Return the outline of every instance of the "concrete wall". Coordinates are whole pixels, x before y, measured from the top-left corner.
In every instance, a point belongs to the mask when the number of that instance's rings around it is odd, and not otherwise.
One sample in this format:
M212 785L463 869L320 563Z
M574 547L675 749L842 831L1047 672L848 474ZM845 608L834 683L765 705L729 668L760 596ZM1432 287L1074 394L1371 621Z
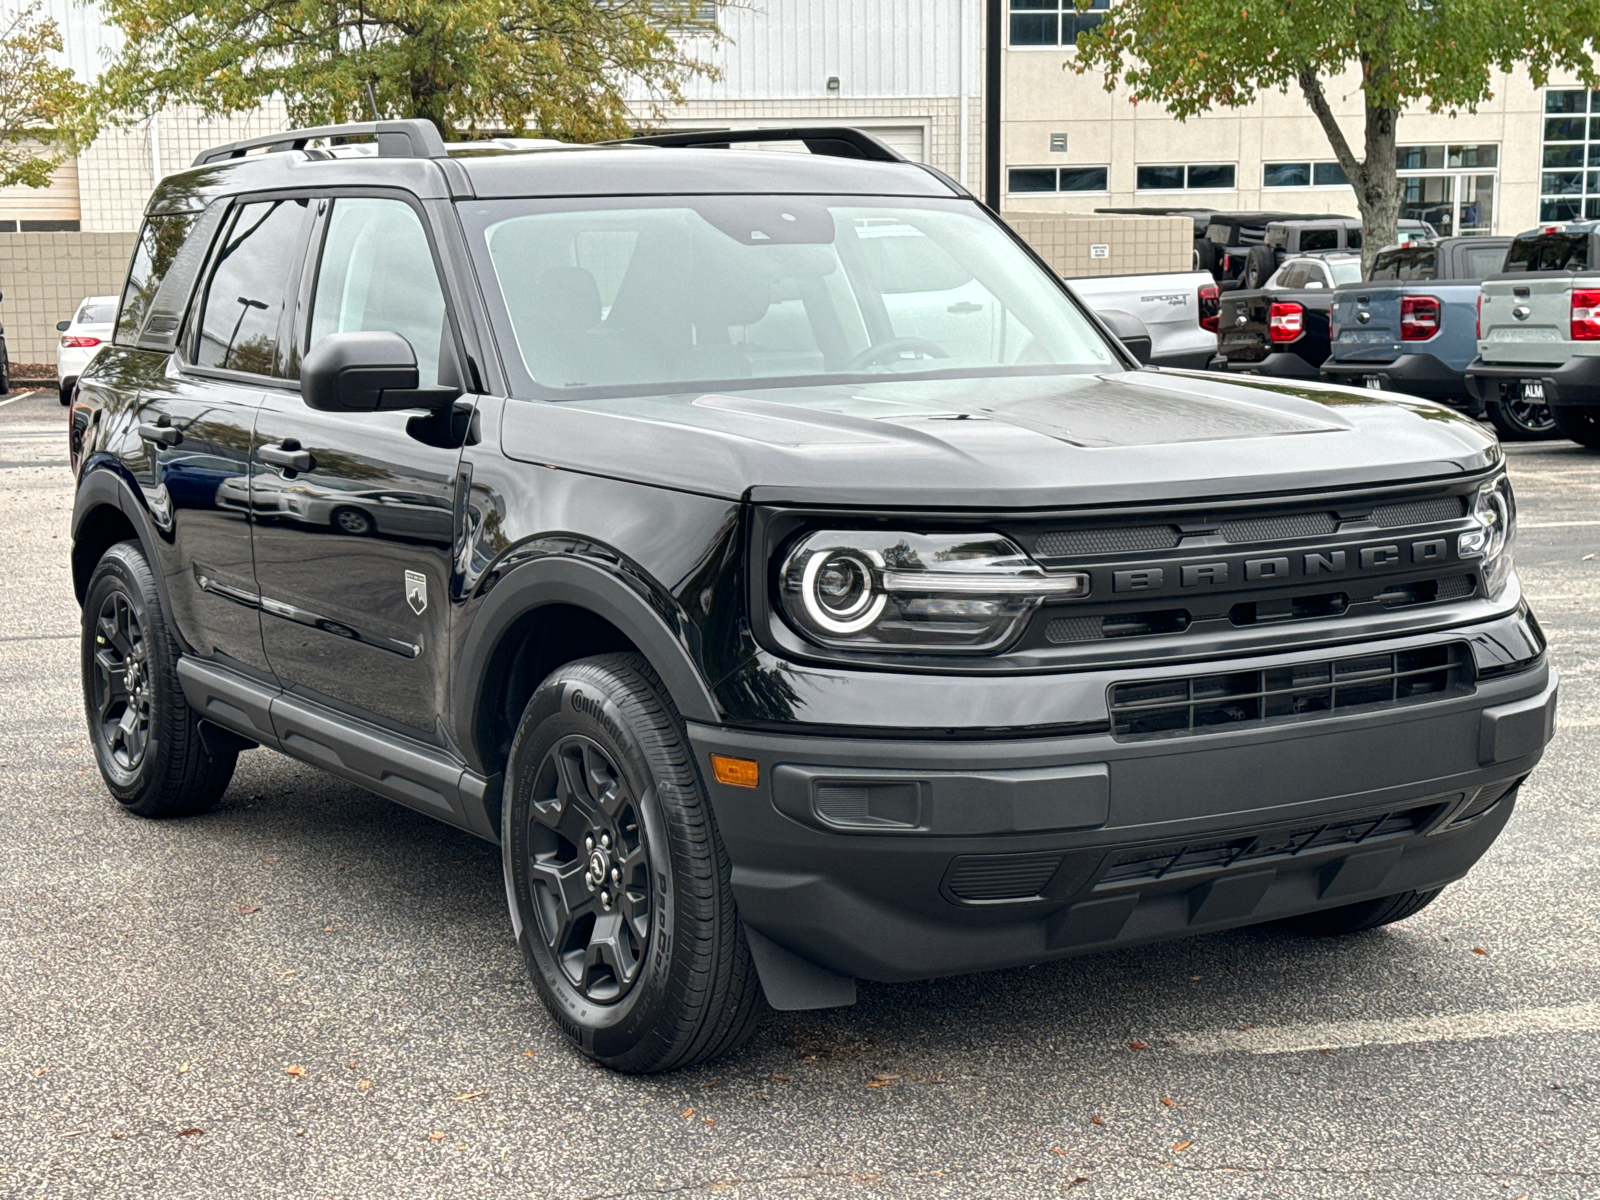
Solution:
M1188 218L1158 217L1077 217L1054 213L1005 212L1002 217L1060 274L1067 277L1189 271L1193 263L1193 222ZM1094 246L1105 246L1108 256L1099 259L1092 254Z
M119 294L137 234L130 233L21 233L0 235L0 323L4 323L11 362L54 364L58 338L55 323L72 317L79 302L87 296Z

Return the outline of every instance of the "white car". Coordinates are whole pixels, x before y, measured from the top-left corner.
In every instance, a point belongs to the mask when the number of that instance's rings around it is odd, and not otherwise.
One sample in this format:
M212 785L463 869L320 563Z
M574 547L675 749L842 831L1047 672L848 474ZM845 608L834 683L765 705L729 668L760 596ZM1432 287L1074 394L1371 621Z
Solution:
M57 323L57 329L61 334L57 352L57 383L62 405L68 405L77 379L104 343L111 341L119 296L90 296L81 302L73 319Z

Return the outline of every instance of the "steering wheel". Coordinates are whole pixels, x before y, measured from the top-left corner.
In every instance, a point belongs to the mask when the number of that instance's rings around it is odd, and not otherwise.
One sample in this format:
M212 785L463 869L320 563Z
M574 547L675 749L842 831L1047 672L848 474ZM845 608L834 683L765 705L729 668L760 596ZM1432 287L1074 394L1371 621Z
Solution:
M882 365L897 357L904 351L915 351L928 358L948 358L950 353L938 344L926 339L914 337L896 337L885 342L870 346L856 356L851 363L851 369L858 370L877 365Z

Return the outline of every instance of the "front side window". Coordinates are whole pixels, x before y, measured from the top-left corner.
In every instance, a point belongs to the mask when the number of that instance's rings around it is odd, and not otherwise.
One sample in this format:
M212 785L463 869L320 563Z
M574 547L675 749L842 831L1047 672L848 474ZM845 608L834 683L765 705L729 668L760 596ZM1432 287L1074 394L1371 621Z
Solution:
M442 347L447 337L445 300L424 229L414 209L400 200L350 197L334 199L320 258L314 294L308 349L331 333L383 331L398 333L410 343L417 357L420 387L437 386Z
M578 397L595 388L610 394L654 394L702 389L714 382L789 386L881 376L988 376L998 371L1029 374L1114 369L1119 360L1060 286L973 204L961 202L744 195L591 201L513 200L461 205L488 283L497 288L509 337L537 390L553 398Z
M308 201L298 199L249 203L239 207L216 256L202 310L196 354L197 365L269 376L278 374L278 332L290 270L295 260Z
M113 341L121 345L131 345L137 340L158 290L189 233L199 218L199 213L152 216L145 221L137 242L117 317Z

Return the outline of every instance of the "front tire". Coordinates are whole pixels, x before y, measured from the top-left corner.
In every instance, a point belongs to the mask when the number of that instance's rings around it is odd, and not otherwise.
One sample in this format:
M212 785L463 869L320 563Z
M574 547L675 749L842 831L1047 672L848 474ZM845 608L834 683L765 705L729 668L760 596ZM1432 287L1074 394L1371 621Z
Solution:
M545 679L527 704L510 752L502 824L503 863L514 931L540 995L559 1027L581 1052L615 1070L634 1074L668 1071L731 1053L750 1036L765 1004L732 898L729 865L680 717L653 670L638 654L610 654L567 664Z
M1600 405L1580 405L1576 406L1558 406L1551 410L1554 416L1554 423L1561 435L1588 448L1600 448Z
M175 672L180 651L165 618L150 567L136 542L126 541L110 546L91 575L82 612L81 658L84 696L91 741L101 774L114 798L127 810L145 818L193 815L211 808L225 791L236 764L236 752L210 753L202 737L199 719L186 700Z
M1486 403L1487 416L1503 441L1530 441L1556 438L1558 424L1550 407L1541 403L1524 401L1520 399L1491 400Z
M1340 936L1358 933L1409 918L1436 899L1443 892L1441 888L1424 891L1411 891L1364 902L1306 914L1284 920L1281 924L1298 932L1320 936Z

